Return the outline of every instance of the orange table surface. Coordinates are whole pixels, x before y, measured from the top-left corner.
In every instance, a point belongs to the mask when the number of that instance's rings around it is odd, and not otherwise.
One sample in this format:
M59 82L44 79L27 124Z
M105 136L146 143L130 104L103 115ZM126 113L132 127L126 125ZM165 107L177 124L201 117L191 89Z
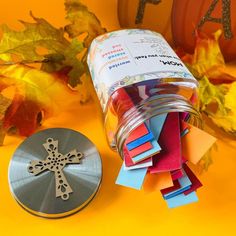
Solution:
M82 106L74 106L58 116L48 119L44 124L42 129L50 127L65 127L75 129L86 135L97 147L101 155L103 164L103 178L100 190L94 200L83 210L69 217L55 220L49 220L34 216L22 209L16 202L11 195L8 184L8 166L11 158L17 146L22 142L23 138L17 137L7 137L4 146L0 148L0 232L5 235L106 235L181 235L185 234L192 235L232 235L236 233L235 223L236 217L236 183L235 179L236 171L236 141L219 132L216 148L212 150L213 163L207 172L199 176L204 186L198 190L199 202L174 209L169 209L158 191L151 192L134 190L115 185L115 181L121 165L121 160L117 154L109 149L104 134L102 117L98 102L91 102ZM59 26L65 23L63 0L23 0L0 1L0 23L6 23L15 28L19 27L17 19L29 19L28 15L29 10L33 10L34 14L46 18L55 25ZM116 29L118 25L116 14L116 1L108 0L100 1L85 1L98 16L108 29Z

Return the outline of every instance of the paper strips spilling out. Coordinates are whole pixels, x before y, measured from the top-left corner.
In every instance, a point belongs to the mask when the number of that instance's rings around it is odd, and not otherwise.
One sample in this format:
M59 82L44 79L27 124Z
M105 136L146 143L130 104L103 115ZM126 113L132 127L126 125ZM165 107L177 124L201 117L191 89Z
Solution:
M117 184L140 190L142 188L145 179L149 182L151 176L155 177L162 195L169 208L173 208L179 206L198 201L196 190L202 186L200 181L189 167L188 162L195 164L198 163L203 156L210 148L216 140L215 138L203 131L185 122L186 118L184 119L183 113L172 112L174 113L163 114L152 118L148 122L144 123L134 130L126 141L124 148L124 162L120 170L116 183Z

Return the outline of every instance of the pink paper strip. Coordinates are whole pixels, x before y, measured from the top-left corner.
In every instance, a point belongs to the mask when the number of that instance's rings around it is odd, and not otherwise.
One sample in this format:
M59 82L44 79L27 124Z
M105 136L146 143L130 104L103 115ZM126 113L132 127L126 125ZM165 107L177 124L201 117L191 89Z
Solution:
M162 149L160 153L156 154L158 158L153 158L154 164L153 166L149 168L150 173L156 173L160 172L173 171L182 167L181 145L180 135L179 118L179 114L177 113L169 113L167 116L166 120L161 133L160 137L158 141Z
M184 173L183 173L182 169L179 169L171 172L171 176L173 181L178 179L182 177L183 177Z

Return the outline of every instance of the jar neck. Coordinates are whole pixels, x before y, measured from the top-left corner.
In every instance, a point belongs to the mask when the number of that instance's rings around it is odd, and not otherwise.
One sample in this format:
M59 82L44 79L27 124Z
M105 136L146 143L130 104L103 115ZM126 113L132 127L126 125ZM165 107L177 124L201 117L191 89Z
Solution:
M144 122L155 116L172 112L185 112L189 113L189 118L188 122L198 127L202 128L201 116L198 110L184 97L180 95L174 94L161 94L152 96L145 100L139 103L136 107L129 110L123 115L115 136L116 146L119 153L123 159L123 148L126 140L132 131L142 124Z

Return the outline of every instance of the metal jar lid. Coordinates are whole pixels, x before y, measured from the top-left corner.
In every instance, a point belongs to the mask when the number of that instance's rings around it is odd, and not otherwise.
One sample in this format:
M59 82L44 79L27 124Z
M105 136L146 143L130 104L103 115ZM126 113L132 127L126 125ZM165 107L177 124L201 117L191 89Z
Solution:
M49 218L54 218L63 217L77 212L91 201L97 192L100 185L102 174L102 165L100 156L94 144L86 137L80 133L73 130L62 128L51 128L39 132L31 136L24 141L19 146L15 152L9 166L9 181L11 192L18 203L26 210L36 215Z

